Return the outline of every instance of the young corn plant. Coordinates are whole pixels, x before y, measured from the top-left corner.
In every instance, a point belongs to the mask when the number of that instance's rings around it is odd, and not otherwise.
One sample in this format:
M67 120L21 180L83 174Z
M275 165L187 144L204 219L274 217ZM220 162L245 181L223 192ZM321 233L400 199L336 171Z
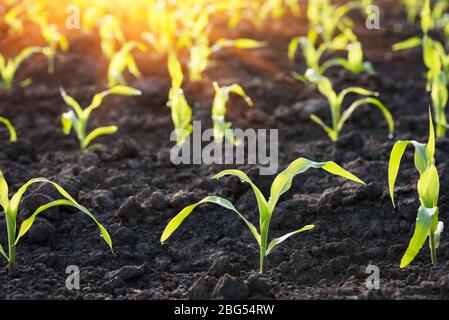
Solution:
M32 226L37 216L44 211L57 206L67 206L74 207L85 214L94 221L100 230L103 239L112 251L112 241L107 231L101 223L92 215L88 209L81 205L59 185L45 178L39 178L31 179L26 183L9 199L9 188L1 170L0 173L0 204L3 209L6 221L7 230L8 254L4 249L0 243L0 254L8 261L8 269L10 276L16 273L16 248L19 241L29 230ZM53 201L41 206L34 211L31 216L24 220L20 226L19 230L17 230L17 220L20 202L24 194L30 186L37 183L49 183L57 190L63 199Z
M414 233L407 249L400 263L400 267L405 268L415 259L428 237L431 256L432 265L437 265L437 256L436 251L439 246L441 234L444 227L443 222L438 220L439 211L438 204L440 185L434 157L435 151L435 136L432 117L429 113L430 134L427 144L419 143L415 141L397 141L394 146L391 153L388 174L390 197L395 207L394 192L395 182L397 178L402 157L408 145L413 145L415 149L415 156L414 158L415 166L420 175L417 186L421 206L418 211Z
M391 114L387 107L378 99L374 97L380 95L376 92L357 87L350 87L343 90L338 94L335 92L329 79L323 76L310 72L307 76L310 81L316 84L319 91L328 101L331 113L332 122L331 126L326 125L323 120L314 114L311 115L311 119L316 123L323 128L333 142L337 142L344 125L354 112L360 107L366 105L372 105L377 107L382 113L387 123L390 137L393 135L394 129L394 122ZM364 96L366 96L355 101L344 111L342 111L342 107L345 97L352 93Z
M2 123L7 129L9 133L9 141L14 142L18 141L17 140L17 134L15 128L8 118L0 117L0 123Z
M316 73L323 75L329 68L336 66L340 66L355 74L359 74L363 73L372 74L376 73L371 63L364 61L363 50L361 43L357 41L355 35L350 31L341 34L334 38L332 42L324 42L317 46L316 45L318 34L312 30L307 37L298 37L291 40L288 49L288 56L290 61L293 62L298 48L300 47L306 62L307 70L311 69ZM334 58L321 62L322 58L325 53L329 53L343 50L348 52L347 58ZM294 72L294 77L304 82L307 82L306 77Z
M0 88L11 89L14 83L15 76L18 69L24 61L34 54L37 53L41 53L43 49L36 47L29 47L24 49L15 57L10 59L6 59L3 55L0 54Z
M231 92L238 95L244 99L248 106L252 107L253 103L251 99L245 92L241 86L237 84L232 84L234 85L220 87L216 81L213 84L215 91L215 97L213 103L212 111L212 115L214 135L214 141L219 144L221 144L225 138L233 144L239 144L242 142L236 140L232 132L232 123L226 122L225 117L227 108L226 106L229 100Z
M126 41L126 39L121 28L120 21L115 17L111 15L106 15L101 21L99 27L99 31L101 47L103 52L108 59L111 60L117 51L117 47L124 44ZM97 14L94 10L91 14Z
M335 66L340 66L352 73L357 74L366 73L370 75L374 75L375 73L374 69L371 63L364 60L363 49L361 43L357 41L353 43L348 44L346 48L347 52L347 58L334 58L327 61L322 66L323 72L328 69Z
M111 88L115 86L122 85L126 85L126 81L124 75L124 73L126 70L136 78L140 78L141 74L138 68L135 60L132 54L133 50L137 49L143 52L146 52L146 47L142 44L136 41L129 41L124 44L120 50L114 53L112 57L109 65L107 79L108 77L108 84Z
M172 83L169 93L169 99L167 103L171 110L171 114L177 138L177 145L182 144L192 131L191 118L192 120L192 110L185 97L182 85L184 77L182 67L175 53L172 52L168 57L168 68Z
M47 45L42 49L42 53L47 57L48 61L48 73L53 74L55 69L56 56L59 50L65 53L69 50L69 43L67 37L58 31L57 25L53 24L43 24L41 27L42 36L43 36L45 40Z
M74 98L70 96L61 88L61 94L66 104L70 106L72 109L62 115L61 120L64 134L68 136L73 128L77 135L77 137L80 142L81 149L85 150L90 147L93 140L101 136L113 134L118 130L117 126L98 127L89 133L87 131L88 122L92 112L101 106L103 99L107 96L112 94L117 95L134 96L141 95L141 91L125 86L117 86L97 94L94 96L90 105L84 109L82 109L79 103Z
M260 266L260 273L264 273L265 262L266 258L276 246L283 242L292 236L310 229L314 228L314 225L308 225L278 238L275 238L268 243L270 223L274 213L277 204L281 196L291 188L293 178L298 174L306 172L309 168L322 169L332 174L363 184L364 182L352 174L333 162L314 162L304 158L299 158L291 163L288 168L279 174L272 183L269 200L267 200L260 190L250 179L246 174L239 170L226 170L219 173L212 178L217 179L227 176L234 176L247 183L251 186L257 200L259 215L259 230L248 220L226 199L216 196L210 196L205 198L199 202L186 207L168 223L161 237L161 243L163 243L179 228L182 223L192 212L196 207L202 204L211 203L216 204L232 211L245 223L256 240L259 246Z
M353 28L353 21L346 15L351 11L357 9L363 9L372 2L370 0L356 1L351 1L341 5L333 5L330 0L315 0L311 1L308 1L307 15L310 27L310 28L318 31L324 42L331 42L338 33Z
M190 48L190 59L188 64L189 72L189 79L193 82L197 82L202 80L202 76L209 64L210 56L214 53L228 47L233 47L241 49L253 49L263 47L263 43L255 40L242 38L234 40L220 39L214 43L214 45L210 46L208 36L205 33L197 38L194 44Z

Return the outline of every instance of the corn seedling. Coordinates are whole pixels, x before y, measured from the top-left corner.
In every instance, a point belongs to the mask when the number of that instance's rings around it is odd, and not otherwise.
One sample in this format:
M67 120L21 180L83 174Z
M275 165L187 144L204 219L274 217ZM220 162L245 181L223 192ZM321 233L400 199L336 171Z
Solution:
M355 74L365 73L372 74L376 73L371 63L364 61L363 50L361 43L357 41L356 36L350 31L346 31L337 36L330 42L326 42L316 45L318 33L311 29L307 37L298 37L291 40L288 49L288 58L293 63L298 48L302 48L302 53L306 62L307 69L311 69L316 73L323 75L329 68L336 66L340 66ZM347 58L333 58L323 62L321 61L324 54L342 50L347 51ZM304 82L308 82L305 77L296 73L295 78Z
M217 40L214 45L209 46L209 40L206 34L202 36L198 37L194 44L190 49L190 59L188 64L189 74L189 79L193 82L201 81L203 73L208 68L210 56L214 53L219 51L224 48L229 47L233 47L241 49L248 49L261 48L264 44L255 40L242 38L234 40L222 39Z
M140 78L141 74L138 68L132 53L133 50L137 49L143 52L146 52L146 47L142 44L136 41L130 41L125 43L121 49L112 56L109 66L108 71L108 83L109 87L113 87L119 85L126 85L126 81L123 74L126 70L136 78Z
M8 89L12 88L17 70L23 62L33 54L42 52L42 49L37 47L29 47L22 50L16 57L11 59L7 59L2 55L0 53L0 72L1 80L0 87Z
M61 88L61 94L66 104L73 109L63 114L61 120L64 134L68 136L73 128L77 135L77 137L80 142L80 147L84 150L88 148L94 139L104 135L109 135L115 133L119 128L115 126L110 126L97 128L87 134L87 126L92 112L101 106L103 99L107 96L112 94L117 95L134 96L141 95L141 91L125 86L117 86L103 92L99 93L94 96L90 105L83 110L78 102L74 98L70 96Z
M182 144L192 131L191 118L192 120L192 111L185 97L182 87L184 77L181 65L175 53L171 53L168 58L168 68L172 83L169 93L169 99L167 104L171 109L171 115L177 137L177 144Z
M116 52L119 45L123 45L126 41L125 37L121 28L120 21L115 17L111 15L106 15L101 21L99 28L100 41L102 50L106 57L111 60Z
M41 26L42 37L43 36L47 44L42 50L42 53L47 57L49 65L48 66L48 73L54 73L56 57L58 50L60 50L63 52L67 52L69 48L69 44L67 39L65 35L61 34L58 30L57 25L53 24L49 25L45 24Z
M447 128L447 121L445 111L448 100L448 89L447 89L449 77L449 56L445 51L444 45L440 42L431 38L428 33L434 26L434 20L431 15L430 1L426 0L421 10L421 27L424 34L422 38L417 37L413 37L398 43L393 46L393 50L397 51L422 46L423 54L423 60L428 70L426 75L427 81L427 90L431 92L432 103L437 127L436 132L437 137L445 137Z
M310 81L316 84L319 91L328 101L330 107L332 122L332 126L325 125L324 121L314 114L311 115L311 119L316 123L323 128L333 142L337 141L345 123L358 108L365 105L372 105L377 107L382 113L387 123L390 136L394 133L394 122L391 114L387 108L379 99L375 98L379 94L362 88L354 87L350 87L343 90L338 94L335 92L329 79L323 76L310 72L307 76ZM345 97L352 93L363 96L367 96L354 101L345 111L342 112L342 107Z
M353 28L353 23L351 19L346 16L351 11L357 9L363 9L372 2L370 1L354 1L339 5L333 5L330 0L314 0L312 1L308 1L307 15L309 22L310 28L316 30L322 38L324 42L331 42L337 34Z
M7 129L9 133L9 139L12 143L13 142L17 141L17 134L15 129L11 122L7 119L3 117L0 117L0 123L2 123Z
M20 239L29 231L38 215L48 209L58 206L68 206L76 208L93 220L100 230L103 239L112 250L112 241L107 231L99 221L92 215L88 209L81 205L73 198L59 185L45 178L39 178L31 179L26 183L9 199L9 188L1 170L0 172L0 204L3 209L6 221L8 245L8 254L3 248L0 243L0 253L7 261L9 274L14 274L16 270L16 247ZM24 194L31 185L36 183L48 183L55 187L63 199L53 201L39 207L26 219L22 223L18 231L17 228L17 220L20 202Z
M431 254L432 265L437 264L437 260L436 249L439 247L441 234L444 226L442 222L438 220L439 209L438 208L438 202L440 185L434 157L435 151L435 136L432 118L429 113L430 134L427 144L419 143L415 141L397 141L394 146L391 153L388 172L389 188L393 206L395 206L394 197L394 192L395 182L397 178L402 157L408 145L413 145L415 149L415 156L414 158L415 166L420 175L417 187L421 206L418 211L414 233L407 249L400 263L402 269L411 263L419 252L428 237Z
M243 221L250 230L259 245L260 261L260 272L263 273L266 258L275 247L292 236L307 230L314 228L314 225L308 225L296 231L292 232L268 242L269 230L271 220L277 204L281 196L291 188L293 178L298 174L306 172L310 168L322 169L332 174L363 184L364 182L352 174L333 162L314 162L304 158L299 158L291 163L288 168L279 174L274 180L271 187L270 197L268 201L256 185L250 179L246 174L239 170L226 170L219 173L212 178L217 179L227 176L233 176L238 177L241 181L249 184L253 190L258 204L260 234L255 225L248 220L226 199L216 196L210 196L205 198L199 202L186 207L176 216L169 222L161 237L162 244L170 237L197 206L207 203L213 203L235 212Z
M221 144L225 138L229 141L234 144L240 144L241 142L236 140L232 132L232 123L226 122L225 117L227 108L226 106L229 100L231 93L237 94L243 98L248 105L248 106L252 107L253 103L249 96L247 96L245 92L241 86L237 84L221 87L215 81L213 84L215 91L215 96L212 109L212 115L214 135L214 142Z

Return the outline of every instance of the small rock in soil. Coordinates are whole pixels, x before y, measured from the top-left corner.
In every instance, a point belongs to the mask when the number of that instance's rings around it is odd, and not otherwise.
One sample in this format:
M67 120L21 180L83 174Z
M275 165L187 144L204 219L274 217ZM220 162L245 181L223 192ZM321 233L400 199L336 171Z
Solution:
M83 153L80 158L79 161L82 166L85 167L97 166L99 164L100 160L97 154L96 154L92 152L86 152L88 153Z
M22 200L22 207L28 210L30 215L34 213L40 206L45 205L53 201L55 201L47 195L40 193L34 193L24 197ZM56 206L46 210L41 214L52 220L57 220L59 217L60 207Z
M104 210L109 210L114 208L114 196L112 192L108 190L96 190L92 192L91 196L93 203L93 205L97 208L106 209Z
M109 272L105 275L104 279L110 281L115 279L119 279L125 281L127 281L139 278L144 275L144 267L142 266L125 266L117 270Z
M250 293L250 296L255 297L253 296L258 296L262 298L272 298L273 296L271 292L271 289L268 283L259 275L251 275L247 281L247 285Z
M169 201L166 195L163 193L159 191L154 191L151 195L147 201L145 201L145 206L159 210L161 210L166 209L169 205Z
M248 288L243 280L227 274L220 278L214 289L212 294L213 298L228 300L242 300L247 298L249 294Z
M190 298L190 299L197 300L206 300L211 298L214 289L218 281L216 277L205 276L195 281L191 288L190 288L188 293Z
M45 218L37 217L34 222L32 226L28 232L28 237L30 241L35 242L43 242L51 238L52 235L56 232L56 228L47 220Z
M142 214L142 208L138 202L136 198L137 197L132 196L125 200L125 201L122 206L118 209L117 214L118 217L123 221L125 221L134 222L138 220Z

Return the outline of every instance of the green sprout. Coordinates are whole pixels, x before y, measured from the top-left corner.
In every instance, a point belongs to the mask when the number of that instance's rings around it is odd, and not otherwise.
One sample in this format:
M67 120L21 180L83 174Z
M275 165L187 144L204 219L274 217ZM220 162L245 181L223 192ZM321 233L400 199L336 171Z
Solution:
M423 60L428 70L426 75L427 81L427 90L431 92L432 104L435 115L436 127L436 134L438 138L445 137L448 126L445 111L448 100L448 91L447 87L449 82L449 54L446 54L444 45L440 42L431 38L428 33L434 28L434 19L431 14L430 1L426 0L421 10L421 27L424 34L422 38L417 37L413 37L397 43L393 46L393 50L396 51L422 46L423 54Z
M0 53L0 80L1 80L0 84L0 88L11 89L14 83L15 76L18 69L24 61L32 55L36 53L41 53L43 49L36 47L27 47L20 52L17 56L11 59L7 59L2 55Z
M117 95L134 96L141 95L141 91L125 86L117 86L97 94L93 98L91 104L83 110L78 102L74 98L70 96L61 88L61 94L66 104L70 106L72 109L62 115L61 120L64 134L69 135L72 128L74 129L80 142L80 147L84 150L88 148L94 139L98 138L99 136L112 134L119 130L117 126L98 127L88 134L87 131L87 126L92 112L101 106L103 99L107 96L113 94Z
M355 36L351 31L345 32L334 38L332 42L325 42L316 47L317 33L312 30L307 37L296 37L291 40L288 49L288 58L293 63L298 48L300 47L306 62L307 70L311 69L316 73L323 75L329 68L336 66L341 66L352 73L357 74L365 73L370 74L375 74L372 64L364 61L363 49L361 43L357 41ZM323 55L329 52L340 51L342 50L347 51L347 58L334 58L321 62ZM307 83L306 77L293 72L294 77L299 80Z
M240 144L241 142L236 140L232 132L232 123L226 122L225 117L227 109L226 106L229 100L231 93L237 94L243 98L248 105L248 106L252 107L253 103L249 96L247 96L245 92L241 86L237 84L232 84L234 85L220 87L216 81L213 84L215 91L215 97L213 102L212 113L212 118L214 126L213 128L214 132L214 142L221 144L225 138L229 141L234 144Z
M316 123L323 128L333 142L339 141L338 140L342 129L345 123L358 108L365 105L373 105L380 109L387 123L390 137L394 131L394 122L391 114L387 107L378 99L374 97L380 95L376 92L357 87L350 87L343 90L338 94L335 92L329 79L325 77L312 72L308 72L307 76L310 81L316 84L320 92L328 101L331 113L332 122L332 126L326 125L323 120L314 114L311 115L311 119ZM346 110L342 112L342 107L345 97L352 93L366 97L354 101Z
M11 122L7 119L3 117L0 117L0 123L3 123L6 127L8 129L9 135L9 139L12 143L13 142L17 141L17 134L15 129Z
M69 48L69 43L67 37L58 31L57 25L53 24L47 25L49 24L43 24L41 27L42 36L43 36L47 44L42 50L42 53L47 57L49 65L48 66L48 73L54 74L56 57L58 50L60 50L63 52L67 52Z
M132 53L133 50L137 49L143 52L146 52L146 47L142 44L136 41L129 41L124 44L120 50L114 53L112 57L109 65L107 78L109 87L113 87L119 85L126 85L126 81L123 73L127 70L134 76L137 78L141 78L141 74L138 68Z
M271 187L270 197L268 201L256 185L250 179L246 174L239 170L226 170L219 173L212 178L217 179L226 176L236 176L243 182L249 183L255 195L258 205L260 233L255 226L248 220L226 199L216 196L210 196L205 198L199 202L186 207L168 223L161 237L161 243L163 243L172 235L197 206L207 203L213 203L235 212L240 219L244 222L249 229L259 245L260 257L260 272L264 273L265 260L275 247L292 236L307 230L314 228L314 225L308 225L304 227L268 242L269 230L271 220L276 206L281 196L291 188L293 178L298 174L306 172L310 168L322 169L332 174L363 184L364 182L352 174L333 162L314 162L304 158L299 158L291 163L288 168L279 174L274 180Z
M119 44L122 45L126 42L126 39L121 28L120 21L115 17L111 15L107 15L100 21L99 31L101 46L103 52L108 59L112 59L114 55L117 51L117 47ZM91 7L90 14L94 17L99 14ZM91 25L94 21L87 23L87 25ZM84 18L88 19L89 15ZM88 27L88 29L92 29L92 27Z
M171 109L171 114L177 138L177 144L182 144L192 131L191 118L192 120L192 110L185 97L182 85L184 77L181 65L175 53L171 52L168 57L168 68L172 83L167 104Z
M418 211L414 233L407 249L400 263L402 269L411 263L419 252L428 237L431 254L432 265L437 265L437 260L436 249L439 247L441 234L444 226L442 222L438 220L439 209L438 208L438 202L440 186L438 174L435 164L434 153L435 155L435 136L432 118L429 111L429 117L430 129L429 138L427 144L419 143L415 141L397 141L394 146L391 153L389 165L388 175L390 195L394 207L394 188L402 157L408 145L412 144L415 149L415 156L414 158L415 166L420 175L417 188L421 205Z
M8 255L0 243L0 253L8 262L8 269L10 276L16 273L16 247L19 241L29 230L32 226L37 215L50 208L58 206L70 206L76 208L93 220L100 230L103 239L112 250L112 241L107 231L99 221L92 215L88 209L81 205L73 198L59 185L45 178L38 178L32 179L25 183L10 199L8 185L1 171L0 172L0 204L3 209L6 221L8 245ZM22 197L29 187L36 183L48 183L54 186L58 192L62 195L63 199L56 200L48 203L37 208L32 215L23 221L17 232L17 220L20 202Z
M189 72L189 79L193 82L201 81L203 73L208 68L210 56L214 53L228 47L233 47L241 49L251 49L263 47L263 43L255 40L242 38L234 40L220 39L214 43L214 45L210 46L208 37L205 33L197 38L194 44L190 48L190 60L188 64Z
M324 42L331 42L337 34L353 28L353 23L351 19L346 16L351 11L357 9L363 9L372 2L369 0L347 2L347 3L340 5L333 5L330 0L314 0L308 2L307 15L309 22L310 28L318 31Z

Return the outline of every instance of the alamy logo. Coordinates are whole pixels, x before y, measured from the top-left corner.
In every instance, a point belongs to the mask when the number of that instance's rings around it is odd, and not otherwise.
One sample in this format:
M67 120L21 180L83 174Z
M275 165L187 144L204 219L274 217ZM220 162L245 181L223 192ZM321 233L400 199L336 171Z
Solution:
M70 274L69 275L66 279L66 288L69 290L79 290L80 288L80 271L79 267L74 265L71 265L66 268L66 274Z
M201 121L194 121L192 133L188 136L182 144L174 146L171 150L170 154L171 162L176 165L185 164L248 164L259 165L259 171L260 175L272 175L276 173L278 169L278 129L248 129L243 131L242 129L227 129L225 135L232 135L238 143L233 143L228 139L224 139L223 143L216 143L213 138L215 133L212 128L201 132ZM180 132L173 131L170 137L170 141L176 142Z
M366 274L370 274L366 280L366 288L369 290L376 290L380 289L380 271L378 266L374 265L368 265L366 269Z

